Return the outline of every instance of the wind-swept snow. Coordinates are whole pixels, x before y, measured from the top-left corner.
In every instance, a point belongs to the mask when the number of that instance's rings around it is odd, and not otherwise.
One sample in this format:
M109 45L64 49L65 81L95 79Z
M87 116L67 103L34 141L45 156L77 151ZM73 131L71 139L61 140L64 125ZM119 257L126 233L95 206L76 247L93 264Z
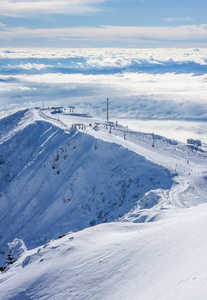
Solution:
M168 220L157 222L139 224L127 223L112 223L99 225L76 233L71 233L59 240L52 241L44 246L25 252L15 264L11 265L7 272L0 275L0 281L1 299L8 299L12 300L19 299L54 299L117 300L115 299L134 300L156 299L163 300L194 300L198 299L205 300L207 292L207 279L206 270L207 266L206 253L207 237L206 239L207 213L207 204L197 207L170 214Z

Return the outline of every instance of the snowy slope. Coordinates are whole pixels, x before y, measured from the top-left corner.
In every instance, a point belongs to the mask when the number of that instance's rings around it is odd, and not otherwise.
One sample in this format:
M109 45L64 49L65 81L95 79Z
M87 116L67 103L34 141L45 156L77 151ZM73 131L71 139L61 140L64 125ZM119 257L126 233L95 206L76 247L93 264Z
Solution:
M206 195L207 187L206 172L207 160L206 153L201 149L193 149L184 144L158 136L131 131L120 125L109 126L102 120L91 118L86 115L70 114L66 111L56 115L49 110L31 109L9 117L14 121L12 126L7 118L1 120L0 124L6 134L1 136L0 144L1 162L0 166L1 186L0 203L1 207L0 230L1 266L4 265L9 252L8 242L11 250L10 256L18 260L0 275L0 290L2 299L164 299L205 299L206 290L205 263L205 256L207 244L205 233L207 212ZM70 132L71 125L76 126L78 131ZM65 234L72 232L59 240L52 240ZM16 251L15 244L20 245L20 250ZM112 223L97 225L106 222Z
M115 300L147 300L197 300L205 300L207 293L207 278L206 271L207 267L206 252L207 240L206 236L207 218L207 204L194 208L188 209L176 214L171 214L169 219L165 221L139 224L127 223L112 223L99 225L76 233L72 233L59 240L52 241L44 246L23 253L20 259L6 272L0 275L0 281L1 299L19 300L26 299L48 299L53 300L58 299Z
M0 185L1 193L0 245L4 252L8 252L7 243L15 238L23 239L27 247L31 248L40 245L69 231L76 231L100 223L114 221L129 211L137 200L147 192L158 188L169 189L172 184L171 174L162 167L151 162L129 150L114 143L107 143L88 134L77 132L71 134L50 123L40 120L29 124L9 139L0 145L1 158L0 173L2 180ZM25 118L28 119L28 113Z
M0 120L0 129L1 127L0 136L0 143L2 143L13 135L16 130L18 130L18 125L21 121L22 117L24 116L27 111L28 110L21 110L23 111L18 111L18 112L8 116L5 118Z

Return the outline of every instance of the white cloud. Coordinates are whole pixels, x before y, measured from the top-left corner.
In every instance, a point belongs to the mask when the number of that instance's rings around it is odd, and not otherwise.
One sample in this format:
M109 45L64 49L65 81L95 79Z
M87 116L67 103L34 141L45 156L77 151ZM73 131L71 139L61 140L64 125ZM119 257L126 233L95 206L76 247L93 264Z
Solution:
M133 73L102 75L62 74L14 75L16 82L8 82L2 83L2 91L0 88L0 104L1 110L5 109L9 105L23 107L42 105L43 99L46 105L63 105L72 104L76 107L78 112L89 113L94 116L105 117L105 107L106 97L109 96L110 100L110 117L115 120L128 119L125 124L137 130L153 132L172 137L178 138L180 132L185 131L183 137L196 137L201 128L202 139L206 139L207 123L200 121L207 118L207 108L205 96L207 92L207 86L205 82L206 76L192 76L192 74L143 74ZM138 119L139 123L134 121L134 127L131 119ZM181 122L181 120L188 120L188 122ZM7 80L8 76L1 77ZM158 126L161 122L162 126Z
M23 1L9 0L1 0L0 15L12 16L23 17L27 17L42 14L59 14L78 15L92 13L97 11L97 5L104 2L109 1L107 0L50 0L27 0Z
M87 61L87 63L89 66L98 67L96 68L109 67L116 67L120 68L125 67L131 64L131 60L122 58L120 57L115 58L113 57L106 57L104 58L92 58Z
M181 109L181 114L187 118L203 115L203 117L207 117L206 109L203 110L198 107L198 115L194 105L192 110L190 104L186 110L179 107L178 103L183 103L186 108L186 103L196 103L206 105L206 96L207 92L206 75L198 76L193 76L193 74L175 74L171 73L161 74L133 73L104 74L98 75L70 74L52 73L39 74L13 75L13 81L11 81L11 76L0 76L3 81L1 84L1 91L6 93L0 97L4 100L9 91L14 95L18 95L18 89L22 86L31 88L38 87L42 96L47 94L48 100L56 95L62 99L64 94L68 96L70 89L76 96L87 95L114 95L120 95L130 97L136 95L135 103L140 97L140 103L144 104L139 113L144 117L148 115L157 113L163 105L169 115L174 117L173 112L174 107L177 107L176 115L179 114L179 109ZM156 112L151 109L151 102L145 104L145 98L151 99L156 107ZM131 107L132 115L138 104ZM31 97L38 98L39 94L32 94ZM124 108L123 115L127 112ZM171 100L175 103L171 105ZM159 101L161 101L161 107L160 106Z
M190 137L194 138L195 139L202 139L200 140L207 142L206 138L207 124L206 122L192 121L194 122L188 121L189 122L184 121L172 120L145 120L121 119L120 122L123 125L127 126L131 129L137 131L139 131L149 133L153 133L184 142Z
M203 24L201 25L189 25L174 27L147 27L113 26L89 27L64 28L34 29L29 29L24 27L8 28L5 30L0 32L0 39L25 38L41 38L69 40L80 40L84 41L88 40L93 41L119 41L137 43L137 42L144 43L155 41L190 41L207 40L207 24Z
M18 68L26 70L37 69L35 70L40 70L45 69L52 66L43 64L30 63L26 63L28 64L12 65L8 65L8 67L14 69Z
M78 85L90 86L90 89L96 89L96 86L103 85L119 91L123 94L128 95L162 95L164 99L172 99L177 102L197 102L195 101L206 103L205 96L207 92L206 75L196 76L192 76L192 74L179 74L169 73L163 74L131 73L127 73L93 75L52 73L28 75L17 75L12 77L15 78L20 82L26 83L45 84L63 84L75 86Z
M115 48L95 48L97 49L89 48L20 48L0 48L0 59L27 59L31 58L35 59L39 59L43 58L48 59L62 59L68 58L72 59L74 58L81 57L86 60L88 66L98 66L96 67L113 66L120 67L125 66L129 66L135 62L140 65L142 64L142 60L146 64L148 61L150 64L169 63L174 63L193 62L202 65L206 65L207 59L207 48L194 48L184 49L170 48L166 49L158 48L145 49L137 48L132 49L126 48L127 49Z

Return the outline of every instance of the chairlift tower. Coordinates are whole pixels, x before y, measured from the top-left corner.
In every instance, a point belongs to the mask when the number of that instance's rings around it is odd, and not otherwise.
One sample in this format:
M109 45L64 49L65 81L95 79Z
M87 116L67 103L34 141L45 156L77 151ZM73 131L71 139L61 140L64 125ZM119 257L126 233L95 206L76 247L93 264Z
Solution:
M74 113L73 112L73 110L76 108L73 106L69 106L70 110L70 112Z

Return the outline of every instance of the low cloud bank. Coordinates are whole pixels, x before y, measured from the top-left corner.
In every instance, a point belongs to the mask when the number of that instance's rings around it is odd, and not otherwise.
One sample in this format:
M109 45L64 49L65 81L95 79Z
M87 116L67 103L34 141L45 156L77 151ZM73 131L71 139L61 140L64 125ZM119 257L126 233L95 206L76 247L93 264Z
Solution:
M193 49L151 49L91 49L79 50L46 49L42 51L38 49L12 49L0 49L0 56L1 63L0 72L0 100L1 116L18 109L44 105L48 106L57 105L75 105L79 111L104 118L106 111L106 97L110 98L110 119L169 121L202 122L207 121L207 105L206 101L207 89L207 77L206 72L207 50ZM173 131L177 132L178 128L174 127Z

